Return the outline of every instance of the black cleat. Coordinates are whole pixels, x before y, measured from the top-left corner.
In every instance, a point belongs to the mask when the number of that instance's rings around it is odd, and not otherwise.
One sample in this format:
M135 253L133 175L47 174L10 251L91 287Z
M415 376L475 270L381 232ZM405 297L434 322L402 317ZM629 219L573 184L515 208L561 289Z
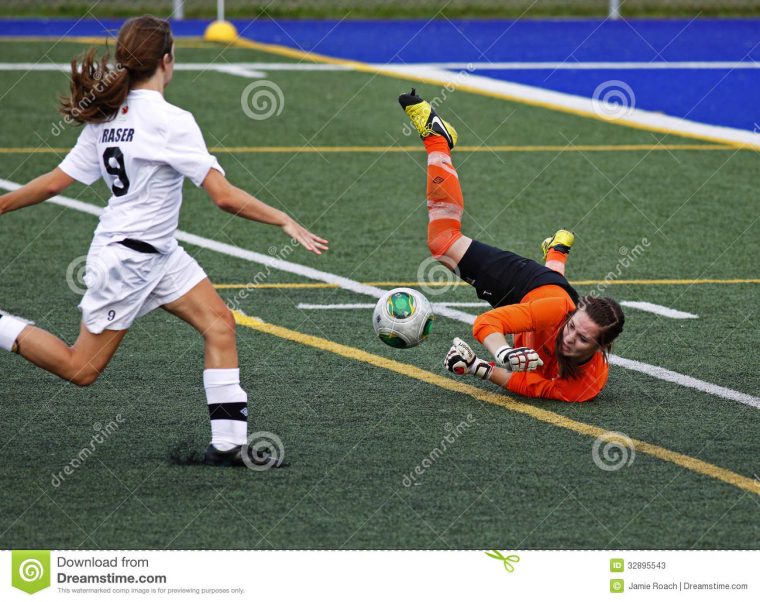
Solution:
M403 109L406 109L406 107L424 102L422 98L416 94L416 88L412 88L410 93L401 94L398 99L400 104Z
M204 464L209 465L222 467L245 466L241 454L242 446L238 446L226 451L222 451L211 445L209 445L205 453L204 460Z
M278 468L288 466L283 457L278 457L268 448L253 450L248 445L235 447L227 451L222 451L210 444L207 449L204 458L204 464L213 466L226 467L234 467L245 466L253 470L266 470L270 468Z

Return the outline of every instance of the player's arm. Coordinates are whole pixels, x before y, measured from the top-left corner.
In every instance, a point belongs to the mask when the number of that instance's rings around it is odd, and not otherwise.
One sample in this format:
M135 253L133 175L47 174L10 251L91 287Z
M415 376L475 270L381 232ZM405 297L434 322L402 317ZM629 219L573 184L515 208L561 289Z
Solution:
M500 387L507 389L510 381L514 373L502 367L495 366L488 378L489 381L493 383Z
M299 224L287 214L259 200L247 192L231 184L220 171L211 168L203 181L203 186L215 204L221 209L234 215L243 217L250 220L281 227L285 234L297 241L306 249L318 255L323 251L328 249L328 241L315 235Z
M76 180L57 167L51 171L38 177L16 190L0 195L0 214L16 210L42 202L59 194Z
M601 379L593 378L567 379L562 378L548 379L537 373L522 373L514 375L505 386L508 390L523 396L535 398L551 399L566 402L583 402L591 400L599 394L606 382L606 377Z
M530 302L511 305L497 308L478 316L473 326L473 335L492 353L498 364L506 367L511 371L517 372L532 371L544 364L534 349L524 347L512 348L504 335L538 330L556 324L568 311L567 300L558 297L540 299Z
M448 353L444 359L444 367L449 371L458 375L464 375L469 374L477 377L483 380L488 380L502 387L506 387L512 376L512 372L504 368L496 366L493 362L489 362L478 357L469 345L461 339L455 338L451 347Z
M513 372L532 371L543 365L542 361L535 350L527 347L520 347L514 348L508 343L505 334L531 330L535 328L533 316L528 304L521 304L500 308L487 312L476 319L473 329L473 334L488 350L493 356L498 364Z
M571 382L565 379L548 379L535 372L513 372L477 357L472 348L460 339L455 338L452 346L444 359L444 367L449 371L460 376L468 374L493 383L502 388L527 397L553 399L568 402L583 402L594 398L604 386L606 379L592 382L585 380Z

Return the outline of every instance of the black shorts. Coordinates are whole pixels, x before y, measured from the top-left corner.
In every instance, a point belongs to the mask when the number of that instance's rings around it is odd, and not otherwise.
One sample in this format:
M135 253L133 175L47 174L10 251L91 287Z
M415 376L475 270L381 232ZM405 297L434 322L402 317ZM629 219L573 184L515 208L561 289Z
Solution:
M511 252L499 249L474 240L458 265L459 276L476 289L478 297L487 302L494 308L519 303L526 294L540 286L552 284L560 286L565 289L573 301L577 306L578 294L563 275L534 261Z

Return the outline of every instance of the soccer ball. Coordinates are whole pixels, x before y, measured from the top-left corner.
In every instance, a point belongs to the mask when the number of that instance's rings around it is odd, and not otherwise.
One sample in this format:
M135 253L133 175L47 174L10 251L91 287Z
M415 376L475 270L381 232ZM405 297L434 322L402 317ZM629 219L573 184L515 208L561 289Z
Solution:
M384 294L378 301L373 314L373 326L376 334L387 345L398 348L407 348L416 346L426 339L430 332L434 318L431 305L424 295L417 291L409 288L396 288Z

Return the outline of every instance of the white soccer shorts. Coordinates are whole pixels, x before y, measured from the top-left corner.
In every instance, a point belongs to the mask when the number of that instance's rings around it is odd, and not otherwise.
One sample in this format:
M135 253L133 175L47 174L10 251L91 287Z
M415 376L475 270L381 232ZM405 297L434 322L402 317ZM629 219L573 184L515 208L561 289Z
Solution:
M183 296L207 276L203 269L181 246L166 254L144 253L133 250L118 243L112 243L104 246L91 247L87 257L85 280L87 290L79 306L82 313L82 320L87 330L94 334L99 334L106 330L127 330L136 319Z

